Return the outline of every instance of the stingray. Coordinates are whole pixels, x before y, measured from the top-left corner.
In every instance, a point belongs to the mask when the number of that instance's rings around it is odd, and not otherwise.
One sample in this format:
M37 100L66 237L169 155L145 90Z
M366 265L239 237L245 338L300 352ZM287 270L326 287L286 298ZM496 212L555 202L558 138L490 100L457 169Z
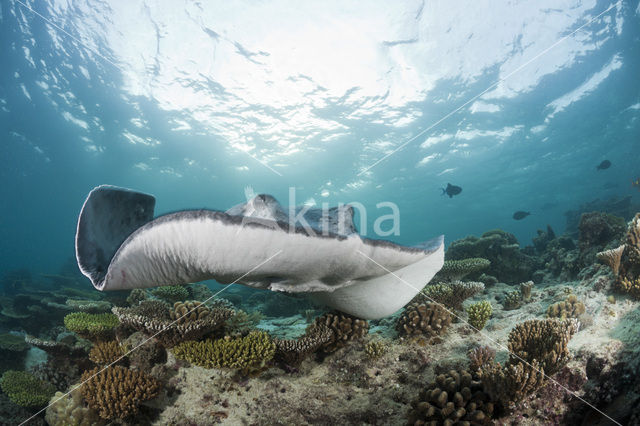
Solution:
M192 283L212 279L224 284L237 283L251 287L304 295L316 302L364 319L376 319L389 316L407 304L442 267L444 260L444 237L440 236L414 247L403 246L388 241L365 238L359 235L353 223L353 208L347 205L325 210L303 207L284 209L271 195L261 194L224 212L213 210L183 210L154 218L155 198L150 195L119 187L103 185L93 189L85 201L79 216L75 241L77 262L81 271L98 290L125 290Z

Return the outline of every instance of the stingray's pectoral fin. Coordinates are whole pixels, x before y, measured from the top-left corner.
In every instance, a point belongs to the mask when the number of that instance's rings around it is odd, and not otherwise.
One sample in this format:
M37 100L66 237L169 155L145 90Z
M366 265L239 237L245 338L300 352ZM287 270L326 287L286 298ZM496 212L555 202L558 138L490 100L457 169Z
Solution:
M311 300L363 319L378 319L391 315L411 301L444 265L444 244L443 237L439 237L430 242L439 241L438 247L424 258L414 263L395 271L370 279L358 281L350 285L342 287L330 292L320 292L308 293ZM372 263L372 268L381 267Z
M105 276L112 258L125 239L138 228L153 219L155 200L153 196L118 187L107 185L102 185L92 190L88 196L81 210L78 221L75 245L77 262L82 273L88 277L96 288L102 289Z

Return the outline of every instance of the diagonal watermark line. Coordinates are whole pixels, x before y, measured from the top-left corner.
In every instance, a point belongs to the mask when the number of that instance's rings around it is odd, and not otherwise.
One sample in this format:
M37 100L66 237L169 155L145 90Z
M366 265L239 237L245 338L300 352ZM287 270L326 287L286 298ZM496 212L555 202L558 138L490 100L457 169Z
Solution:
M85 383L112 366L145 344L149 341L170 328L181 319L197 309L198 308L193 308L167 325L161 330L146 339L109 364L104 367L90 377L78 384L58 398L19 424L19 426L25 425L25 424L38 415L79 388ZM280 254L283 250L280 250L250 270L214 294L200 303L204 304L213 299L249 274L267 263Z
M381 158L374 163L360 171L356 176L360 176L365 173L378 164L402 149L407 145L426 133L462 109L482 96L486 93L518 72L545 54L549 51L569 38L579 31L593 22L604 14L610 11L617 3L614 3L602 12L564 37L554 43L539 53L529 60L522 64L502 78L496 81L484 90L444 116L440 119L425 129L421 131Z
M546 374L544 370L535 368L528 362L516 354L511 352L504 344L502 344L490 336L485 332L473 326L468 322L453 311L443 304L436 301L424 293L420 293L432 302L440 306L457 319L469 326L480 334L480 335L501 348L507 350L508 353L534 370L543 374L545 378L556 384L570 394L586 404L594 410L615 424L621 426L621 424L603 412L571 390L561 384L557 381ZM421 290L414 286L361 251L357 249L357 252L387 272L395 277L403 283L416 291L421 292Z
M95 54L109 63L122 72L120 65L115 62L96 49L87 45L87 44L52 21L38 12L21 0L13 0L42 19L51 26L60 31L75 41L81 46ZM237 151L241 151L249 156L282 178L282 174L264 162L248 152L234 147Z

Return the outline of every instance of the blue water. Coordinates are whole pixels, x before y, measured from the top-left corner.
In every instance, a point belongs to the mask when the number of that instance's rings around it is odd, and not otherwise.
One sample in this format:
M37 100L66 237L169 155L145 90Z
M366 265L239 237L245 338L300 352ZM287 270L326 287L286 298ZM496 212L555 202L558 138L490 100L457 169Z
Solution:
M373 223L391 210L375 206L385 201L398 205L400 232L384 238L411 245L443 233L447 242L498 227L513 233L524 246L548 223L560 234L566 226L564 212L592 199L629 196L640 203L640 190L630 182L640 176L640 8L637 1L491 2L460 5L414 2L351 4L330 2L302 5L297 2L237 3L194 3L66 2L1 0L0 5L0 200L0 272L25 266L35 272L55 272L73 254L76 219L88 191L104 182L150 193L157 197L156 214L188 208L226 209L245 200L245 188L272 194L285 206L294 187L297 204L313 199L317 205L359 202L366 210L367 236L374 238ZM453 199L440 194L448 182L464 188ZM521 222L511 219L516 209L533 213ZM607 158L613 166L599 172L595 167Z

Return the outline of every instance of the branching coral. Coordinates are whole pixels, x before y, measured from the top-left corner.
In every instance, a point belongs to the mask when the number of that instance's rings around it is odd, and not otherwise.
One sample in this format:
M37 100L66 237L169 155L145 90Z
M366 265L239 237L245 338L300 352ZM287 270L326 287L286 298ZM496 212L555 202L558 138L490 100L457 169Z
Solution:
M79 392L71 392L66 394L62 392L56 392L51 399L46 411L45 419L50 426L102 426L106 424L105 420L101 419L95 410L84 406L81 393Z
M451 309L462 310L462 303L467 299L484 290L484 284L480 282L470 282L455 281L447 283L440 283L427 285L412 301L417 302L426 303L431 302L440 303Z
M331 331L331 339L322 346L323 352L332 352L344 346L351 341L359 339L365 336L368 332L369 328L369 324L366 320L360 319L350 315L338 312L332 312L321 316L315 319L313 323L308 326L306 332L307 335L313 335L320 332L325 328Z
M640 300L640 277L635 279L629 279L624 277L619 280L618 286L623 292L627 293L632 297Z
M98 411L101 418L108 419L118 418L123 419L137 414L140 402L154 398L158 395L162 384L155 379L145 374L119 366L113 366L103 370L100 366L82 374L82 383L81 392L89 407Z
M365 346L365 353L370 360L375 360L381 357L387 352L389 348L388 344L381 340L370 340Z
M189 295L187 288L181 285L175 285L171 286L162 286L154 288L151 293L158 298L163 300L171 304L183 300L187 299Z
M471 305L467 308L468 318L469 324L477 330L483 329L487 322L490 318L493 311L491 305L489 301L480 301L482 302L475 303Z
M473 373L477 372L481 368L486 365L492 364L495 358L496 352L495 350L487 346L480 346L472 350L468 353L468 357L470 362L469 370Z
M95 314L91 314L83 312L76 312L66 315L64 318L64 324L66 328L82 337L89 339L100 339L108 337L119 323L118 318L114 315L110 313Z
M254 331L244 337L232 339L223 338L214 340L210 339L203 341L190 341L181 343L173 348L174 355L178 358L206 368L231 368L239 370L245 375L254 374L263 370L275 354L276 346L267 333L260 331Z
M413 335L424 335L428 337L439 335L444 332L450 324L452 320L451 314L439 304L433 303L413 303L406 307L403 313L398 319L396 323L396 329L400 334Z
M550 305L547 311L547 316L551 318L558 318L562 319L571 318L577 318L585 312L585 305L577 299L576 295L571 294L567 297L565 301L556 303L552 305Z
M521 306L522 302L522 295L520 291L516 290L512 291L506 293L502 303L505 310L512 310L517 309Z
M498 363L493 363L485 364L481 369L481 378L483 389L491 398L492 401L500 402L506 406L510 402L518 402L537 390L545 384L544 375L544 371L536 359L527 364L520 361L514 362L510 362L503 366Z
M489 267L491 263L489 260L482 258L466 258L468 259L454 260L445 260L444 265L443 266L434 279L435 281L444 280L449 280L454 281L462 279L465 276Z
M11 401L18 405L25 407L40 407L46 405L55 392L54 386L37 378L33 375L24 371L7 370L2 376L0 380L0 386L3 392L7 394Z
M259 322L263 319L263 315L259 311L255 311L248 313L242 310L237 310L225 323L224 329L226 334L234 337L247 335L250 331L254 329Z
M124 351L122 347L116 340L112 341L105 341L97 342L92 348L89 353L89 359L97 365L107 365L120 360L124 354Z
M130 295L126 298L126 302L131 306L136 306L141 302L147 299L146 291L143 289L134 289L128 294Z
M183 341L198 339L224 326L224 321L232 315L233 311L225 309L217 309L211 310L201 318L182 321L172 321L169 308L163 303L156 301L143 301L138 306L126 308L114 307L113 311L123 324L129 326L150 336L154 336L164 347L171 347ZM179 309L183 305L178 305Z
M317 327L310 334L308 333L296 339L274 339L276 350L274 357L276 361L288 366L293 367L299 366L305 358L318 350L333 339L333 331L326 327Z
M426 424L441 425L467 424L480 425L491 424L491 419L493 412L493 404L489 401L489 397L482 390L480 383L474 380L469 372L452 370L448 373L437 376L435 381L420 393L418 399L412 402L408 418L409 424L422 425Z

